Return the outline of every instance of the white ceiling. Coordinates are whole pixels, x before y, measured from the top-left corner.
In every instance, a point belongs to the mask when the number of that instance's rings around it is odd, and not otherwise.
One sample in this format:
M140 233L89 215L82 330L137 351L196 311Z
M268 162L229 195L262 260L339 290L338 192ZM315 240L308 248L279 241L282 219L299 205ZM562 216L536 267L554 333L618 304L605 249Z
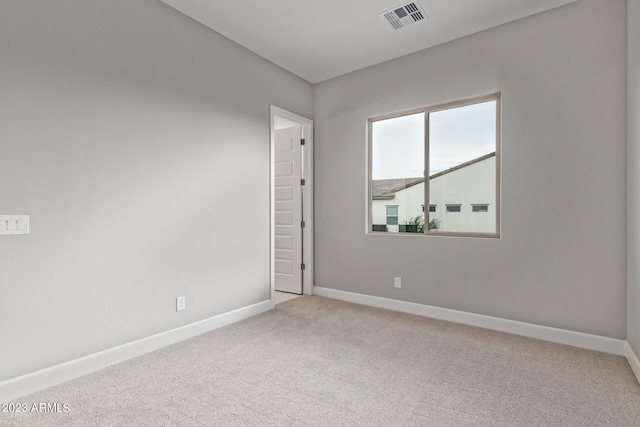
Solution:
M177 0L160 0L239 44L310 82L315 83L418 51L540 12L570 3L577 0L417 0L427 15L427 19L399 30L394 29L379 14L413 0Z

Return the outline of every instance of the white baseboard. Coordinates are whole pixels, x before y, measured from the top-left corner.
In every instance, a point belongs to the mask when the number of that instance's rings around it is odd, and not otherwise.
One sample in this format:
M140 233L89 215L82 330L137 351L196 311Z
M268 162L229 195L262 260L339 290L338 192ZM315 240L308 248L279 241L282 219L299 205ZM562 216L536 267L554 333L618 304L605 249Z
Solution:
M626 356L627 341L582 333L494 317L415 303L337 290L315 286L313 291L314 295L381 308L474 326L528 337L622 356Z
M627 341L626 346L626 350L625 355L639 383L640 381L640 362L637 355L636 355L631 347Z
M7 402L54 385L70 380L150 352L256 315L271 310L274 304L270 299L262 302L164 332L67 362L48 368L8 380L0 382L0 402Z

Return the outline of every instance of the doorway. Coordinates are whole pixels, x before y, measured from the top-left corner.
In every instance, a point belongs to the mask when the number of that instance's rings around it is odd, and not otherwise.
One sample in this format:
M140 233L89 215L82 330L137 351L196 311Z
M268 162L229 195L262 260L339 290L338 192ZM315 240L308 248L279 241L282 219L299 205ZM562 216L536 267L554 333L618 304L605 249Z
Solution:
M271 202L271 236L270 240L271 282L271 300L275 301L275 291L299 294L312 294L313 262L313 175L312 170L313 124L311 120L271 105L271 141L270 146L271 168L270 184Z

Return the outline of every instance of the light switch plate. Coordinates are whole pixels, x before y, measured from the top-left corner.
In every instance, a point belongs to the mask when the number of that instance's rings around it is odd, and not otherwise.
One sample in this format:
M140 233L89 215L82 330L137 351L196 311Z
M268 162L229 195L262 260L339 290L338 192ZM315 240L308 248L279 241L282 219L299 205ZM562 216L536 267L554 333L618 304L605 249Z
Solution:
M0 235L12 235L29 234L30 230L29 221L29 215L0 215Z

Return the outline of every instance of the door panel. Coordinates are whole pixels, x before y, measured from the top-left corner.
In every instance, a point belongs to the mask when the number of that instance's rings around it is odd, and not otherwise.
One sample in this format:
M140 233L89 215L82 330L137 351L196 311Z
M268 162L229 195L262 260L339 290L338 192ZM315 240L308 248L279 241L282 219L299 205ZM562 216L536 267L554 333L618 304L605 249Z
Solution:
M294 127L275 131L275 184L274 192L275 198L275 290L280 291L302 294L302 231L301 227L302 215L302 199L300 183L301 175L301 148L300 144L301 132L301 127Z

